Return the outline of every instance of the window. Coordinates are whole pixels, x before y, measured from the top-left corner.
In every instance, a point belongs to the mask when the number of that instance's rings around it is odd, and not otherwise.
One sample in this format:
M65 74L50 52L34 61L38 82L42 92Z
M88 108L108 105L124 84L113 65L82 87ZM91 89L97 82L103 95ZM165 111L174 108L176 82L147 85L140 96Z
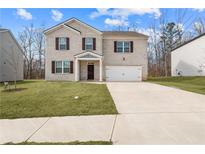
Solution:
M56 73L69 73L70 71L70 61L56 61Z
M69 61L63 61L63 73L69 73L70 71L70 65Z
M62 73L62 61L56 61L56 73Z
M130 42L126 41L118 41L117 44L117 52L121 53L130 52Z
M85 50L93 50L93 38L85 38Z
M117 52L123 52L123 42L122 41L118 41L117 44Z
M62 50L66 50L66 38L64 37L60 37L59 40L59 49Z
M124 52L129 52L130 50L130 42L124 42Z

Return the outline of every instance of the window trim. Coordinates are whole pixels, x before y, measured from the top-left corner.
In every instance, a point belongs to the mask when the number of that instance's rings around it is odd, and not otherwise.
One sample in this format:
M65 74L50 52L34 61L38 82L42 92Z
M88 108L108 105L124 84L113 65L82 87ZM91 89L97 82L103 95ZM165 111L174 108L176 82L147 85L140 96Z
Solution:
M85 50L92 50L93 51L94 50L94 46L93 39L92 37L85 37ZM92 48L91 49L87 49L86 47L87 43L86 44L86 39L91 39L91 44L87 44L90 45L92 45Z
M117 53L124 53L124 41L117 41L117 44L116 49ZM122 43L122 48L121 46L122 50L121 52L118 50L119 46L118 48L118 43Z
M62 60L62 65L63 63L62 68L62 74L69 74L70 72L70 61L68 60L64 60L63 62ZM68 62L68 67L69 65L68 69L68 72L65 73L64 70L64 62Z
M65 51L67 47L67 38L65 37L59 37L58 42L58 47L60 51ZM65 39L65 49L61 49L60 47L61 43L60 45L60 39L63 38Z
M130 41L124 41L123 44L123 49L124 53L129 53L131 52L131 46ZM125 43L128 43L128 48L129 48L128 52L125 51Z
M62 63L62 61L60 60L56 61L55 62L55 74L62 74L62 71L61 72L61 73L60 73L56 71L57 67L57 62L61 62L61 67L62 65L61 70L63 68Z
M117 41L116 46L116 53L124 53L122 54L127 53L131 53L131 46L130 41ZM118 49L118 42L122 42L122 52L119 52ZM129 51L127 52L125 52L125 43L129 43Z
M55 74L68 74L70 73L70 67L68 67L68 72L66 73L64 71L64 62L67 61L69 64L68 66L70 66L70 62L69 60L57 60L56 62L55 60ZM62 62L61 63L62 68L61 66L62 71L59 73L56 72L56 67L57 69L56 65L57 67L56 63L58 62Z

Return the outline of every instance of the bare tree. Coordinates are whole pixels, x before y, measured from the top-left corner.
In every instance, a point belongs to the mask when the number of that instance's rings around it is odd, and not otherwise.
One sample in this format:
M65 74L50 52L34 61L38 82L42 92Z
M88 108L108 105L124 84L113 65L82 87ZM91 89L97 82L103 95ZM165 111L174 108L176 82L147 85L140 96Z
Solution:
M195 15L191 14L191 15L187 13L187 9L176 9L172 18L168 18L170 17L169 12L169 10L162 10L162 15L157 19L153 19L153 20L149 25L150 33L148 49L149 61L149 75L156 76L167 76L171 75L171 51L176 47L187 41L194 37L193 31L190 30L192 26L196 19Z
M19 42L23 49L23 51L25 62L24 64L26 72L25 77L26 78L30 79L31 77L32 79L32 66L34 58L35 53L34 52L33 45L34 47L34 29L32 24L30 27L24 27L24 30L23 31L19 33Z
M196 35L200 35L204 33L205 33L205 19L201 18L199 18L194 22L193 27L193 29L196 34Z
M45 42L44 33L43 35L44 28L40 28L35 30L34 39L34 47L37 52L38 56L38 64L37 68L38 74L38 78L42 78L43 76L44 65L44 61L45 45L44 47Z

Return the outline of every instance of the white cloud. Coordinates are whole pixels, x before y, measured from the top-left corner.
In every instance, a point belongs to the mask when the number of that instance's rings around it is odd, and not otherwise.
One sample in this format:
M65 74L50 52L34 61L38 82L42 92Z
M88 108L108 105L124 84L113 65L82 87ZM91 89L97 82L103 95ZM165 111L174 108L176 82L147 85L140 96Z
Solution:
M60 21L63 17L63 15L60 11L56 10L51 10L52 15L52 19L55 21Z
M17 15L20 16L21 19L30 20L32 19L32 14L25 9L17 9Z
M102 9L97 9L97 11L91 13L90 17L93 18L95 18L101 16L108 15L106 16L111 16L115 18L118 17L122 18L126 18L126 19L131 15L142 15L149 14L154 16L155 18L159 18L161 14L160 9L154 8L122 8L110 9L102 8L104 9L100 8Z
M148 14L154 16L154 18L159 18L161 14L160 9L144 8L145 9L135 8L117 8L113 9L102 8L98 9L94 12L91 13L90 18L94 19L100 16L107 16L112 18L107 18L105 21L106 24L112 26L128 26L129 22L128 21L128 17L132 15L143 15Z
M120 19L122 20L118 19L112 19L108 18L105 20L105 24L109 25L110 26L127 26L128 24L128 22L124 20Z
M91 13L90 17L93 19L100 16L107 15L108 15L108 9L104 8L98 8L97 11Z
M205 8L196 8L192 9L195 10L199 12L201 12L205 11Z

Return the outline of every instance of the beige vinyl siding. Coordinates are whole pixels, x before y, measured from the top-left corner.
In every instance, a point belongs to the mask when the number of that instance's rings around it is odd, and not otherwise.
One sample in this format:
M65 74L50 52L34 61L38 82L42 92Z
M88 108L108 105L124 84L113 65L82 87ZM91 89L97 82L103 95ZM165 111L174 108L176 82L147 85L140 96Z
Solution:
M103 60L104 69L105 71L105 66L142 66L142 75L144 81L145 79L146 81L148 72L147 68L148 66L147 53L147 40L146 38L142 38L123 36L104 36L103 39L103 50L104 62ZM114 52L114 41L133 41L133 53L118 53Z
M103 55L102 61L103 67L103 78L105 81L105 66L142 66L142 74L144 81L147 77L147 69L148 65L147 54L147 37L143 35L139 35L138 33L124 33L126 32L120 33L108 33L102 34L91 28L74 20L68 23L64 23L75 29L66 28L64 25L50 32L46 33L46 64L45 69L46 67L45 76L46 80L67 80L74 81L75 68L74 55L81 53L86 52L86 50L82 50L82 38L89 37L96 38L96 49L94 52L98 54ZM61 75L62 74L51 74L51 61L58 61L58 60L62 61L65 60L74 61L74 67L73 69L74 71L71 75L70 73ZM114 53L114 41L133 41L133 53ZM70 50L60 51L55 49L55 37L69 37L70 41ZM80 67L80 79L82 80L87 79L87 61L81 62ZM94 73L95 80L99 80L99 62L95 61L94 63L95 75ZM78 31L73 30L77 29Z
M46 52L45 54L46 58L46 62L45 79L48 80L65 80L74 81L74 73L76 72L65 74L52 74L51 71L51 61L59 61L67 60L72 61L74 62L74 55L84 52L86 51L82 49L82 38L85 37L95 37L96 39L96 48L95 53L102 54L102 36L94 30L90 29L89 28L74 21L75 22L69 23L69 27L70 26L81 31L81 33L77 32L78 31L68 29L63 26L54 31L51 32L46 35ZM57 37L69 37L70 41L70 50L63 50L63 51L55 49L55 38ZM73 70L75 71L75 62L74 66Z

